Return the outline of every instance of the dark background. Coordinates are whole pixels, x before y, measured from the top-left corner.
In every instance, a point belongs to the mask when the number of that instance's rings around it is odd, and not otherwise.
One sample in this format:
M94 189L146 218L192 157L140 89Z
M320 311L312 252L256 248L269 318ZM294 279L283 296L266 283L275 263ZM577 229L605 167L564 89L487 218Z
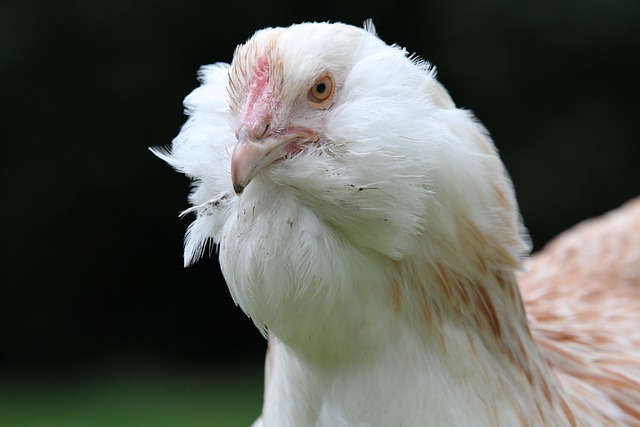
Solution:
M266 345L249 320L233 304L213 258L188 269L182 269L182 236L191 218L178 219L178 212L187 207L188 181L150 154L146 147L169 144L185 120L180 102L197 84L195 77L199 65L230 60L234 48L258 29L308 20L337 20L358 25L372 17L383 40L399 44L437 65L441 79L459 105L474 110L491 132L514 181L524 218L538 249L554 235L583 219L609 210L640 193L639 99L640 3L636 0L515 2L511 0L391 2L373 1L303 3L295 1L246 2L117 0L67 1L4 0L0 6L0 80L2 86L0 140L0 225L0 372L29 372L46 369L63 370L120 360L150 362L159 360L178 365L218 365L247 362L259 366Z

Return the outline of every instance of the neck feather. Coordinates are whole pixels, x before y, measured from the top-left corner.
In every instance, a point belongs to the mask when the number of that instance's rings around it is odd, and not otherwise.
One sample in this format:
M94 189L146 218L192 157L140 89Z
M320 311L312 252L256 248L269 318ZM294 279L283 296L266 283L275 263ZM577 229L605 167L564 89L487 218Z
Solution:
M463 220L457 245L452 245L404 262L396 262L389 279L389 306L392 311L406 318L413 328L422 332L435 347L444 364L450 366L452 373L466 365L469 370L477 366L478 378L483 377L476 385L500 390L511 398L514 413L520 420L522 425L574 425L573 415L564 399L556 377L540 353L532 337L515 274L520 262L492 238L474 228L472 223Z

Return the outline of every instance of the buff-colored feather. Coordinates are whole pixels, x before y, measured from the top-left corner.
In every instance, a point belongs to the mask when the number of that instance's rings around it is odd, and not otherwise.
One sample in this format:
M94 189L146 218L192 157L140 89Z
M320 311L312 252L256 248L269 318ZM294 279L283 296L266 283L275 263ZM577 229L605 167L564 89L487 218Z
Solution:
M232 64L217 64L201 69L201 86L185 99L189 119L169 151L155 150L156 154L194 180L190 212L197 214L185 238L185 265L198 259L209 242L218 246L221 267L234 299L269 339L263 413L255 426L640 426L640 200L595 222L576 228L521 265L529 247L509 178L484 127L469 112L457 108L429 65L380 40L369 23L364 30L341 24L314 23L260 31L236 50Z
M587 221L560 235L543 250L525 263L526 268L519 278L531 324L531 331L545 358L559 378L569 400L576 411L577 425L587 425L594 421L610 415L609 425L640 426L640 198L598 219Z

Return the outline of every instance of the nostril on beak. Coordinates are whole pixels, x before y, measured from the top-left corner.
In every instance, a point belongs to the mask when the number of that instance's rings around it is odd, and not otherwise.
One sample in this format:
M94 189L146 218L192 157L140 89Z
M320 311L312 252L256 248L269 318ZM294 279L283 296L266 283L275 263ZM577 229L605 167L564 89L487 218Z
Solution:
M251 139L255 141L261 138L266 134L269 129L270 125L268 122L263 122L256 125L256 126L251 129L250 134Z

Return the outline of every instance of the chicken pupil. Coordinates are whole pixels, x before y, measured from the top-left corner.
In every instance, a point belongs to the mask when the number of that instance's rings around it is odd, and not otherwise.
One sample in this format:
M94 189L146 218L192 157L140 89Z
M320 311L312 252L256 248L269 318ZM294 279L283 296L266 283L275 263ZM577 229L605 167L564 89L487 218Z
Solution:
M326 84L324 83L318 83L316 87L316 90L318 94L323 94L326 90Z

